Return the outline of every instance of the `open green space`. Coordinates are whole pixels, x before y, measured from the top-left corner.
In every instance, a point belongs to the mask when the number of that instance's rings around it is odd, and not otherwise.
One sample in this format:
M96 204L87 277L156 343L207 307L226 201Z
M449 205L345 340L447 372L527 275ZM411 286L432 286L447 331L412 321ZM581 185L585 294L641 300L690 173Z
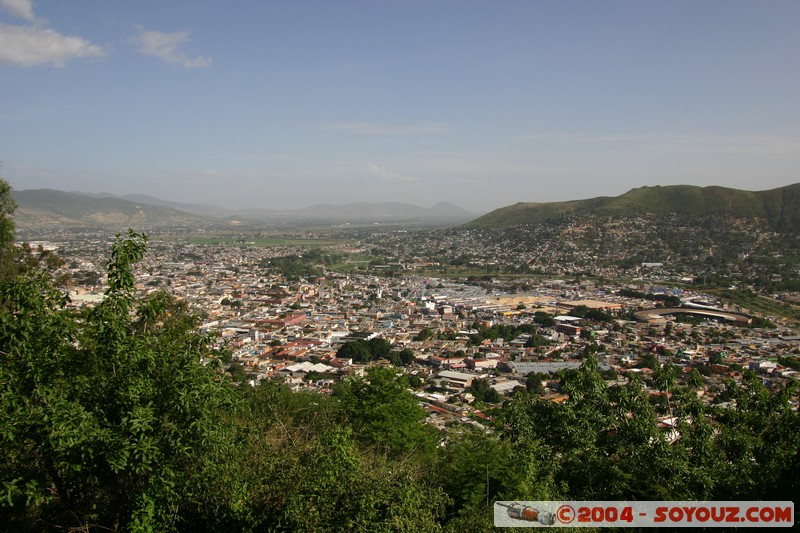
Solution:
M193 244L240 246L275 247L284 246L315 248L319 248L343 243L345 240L321 239L289 238L248 238L234 237L212 236L193 236L187 238L186 242Z
M800 320L800 309L798 306L783 302L748 291L741 291L726 289L706 290L709 294L715 295L724 301L737 305L746 310L752 313L771 316L775 316L797 321Z
M352 253L344 256L342 261L328 265L329 269L335 272L342 273L351 273L360 270L369 271L371 268L370 263L374 258L374 257L362 254L356 254Z

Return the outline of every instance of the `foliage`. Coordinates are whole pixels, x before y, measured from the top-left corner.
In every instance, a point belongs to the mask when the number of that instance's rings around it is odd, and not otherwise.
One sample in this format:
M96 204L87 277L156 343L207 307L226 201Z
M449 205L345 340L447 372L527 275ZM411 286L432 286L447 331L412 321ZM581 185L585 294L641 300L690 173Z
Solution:
M614 317L607 312L600 309L591 309L584 305L579 305L570 310L569 316L584 318L594 321L605 322L611 321Z
M477 327L479 332L470 336L470 343L477 345L487 339L495 340L501 338L507 340L511 340L524 334L534 335L537 330L535 326L528 324L517 325L497 324L490 326L491 327L481 324Z
M486 403L496 403L500 402L502 398L496 390L492 388L488 380L479 378L473 380L472 384L468 387L467 391L471 393L475 398L478 401Z
M636 366L638 368L644 368L655 369L659 367L660 365L658 358L653 352L647 352L643 354Z
M570 311L569 316L581 318L585 317L589 309L586 305L581 305L573 307Z
M566 403L554 403L526 395L515 395L504 412L505 437L516 443L540 443L540 459L551 464L554 483L574 499L668 500L705 499L709 500L777 498L797 490L799 444L792 436L800 423L800 417L788 401L797 394L795 382L775 393L768 391L753 373L747 373L742 386L730 381L726 385L726 396L735 401L736 408L705 408L693 391L674 387L674 368L666 364L654 377L662 389L673 391L672 409L679 438L671 441L670 429L661 427L641 383L635 375L627 385L605 386L596 370L596 362L587 358L580 369L565 375L564 389L571 396Z
M353 377L344 382L334 393L340 400L355 430L354 436L361 441L393 456L411 452L415 450L430 451L435 443L435 436L431 427L422 424L425 414L417 400L405 387L405 376L396 374L396 370L391 368L370 367L365 378Z
M553 327L556 325L555 321L552 316L548 313L541 311L537 311L534 315L534 321L539 325L543 327Z
M414 352L409 349L405 348L399 351L393 351L389 353L387 358L393 365L398 366L407 366L414 362L416 359Z
M365 363L371 361L389 357L392 346L388 341L379 337L367 341L361 340L350 341L342 345L337 351L337 357L342 358L350 358L357 363ZM396 360L401 361L399 353Z
M536 347L548 345L550 341L546 338L540 335L536 334L532 334L528 339L525 344L526 347Z
M753 316L749 325L749 327L754 328L763 328L774 329L777 327L775 323L767 319L757 316Z
M9 277L13 269L14 243L14 221L12 217L14 211L16 207L16 203L11 195L11 186L0 178L0 279L4 279Z
M303 278L313 278L322 276L323 272L318 263L322 260L321 253L317 250L313 250L303 255L294 255L270 258L263 261L261 266L275 271L281 273L288 281L296 281Z
M407 376L409 386L412 388L417 389L423 385L423 381L419 376L415 375L412 374Z
M543 382L547 381L550 379L549 375L535 372L530 372L526 378L526 390L531 393L537 395L543 395L546 391Z
M65 309L66 297L48 285L45 274L33 271L1 287L5 305L0 311L0 343L3 347L1 400L4 420L0 444L4 459L2 471L8 523L30 528L44 520L80 528L97 527L143 529L165 529L174 524L184 482L203 473L203 454L223 444L219 407L230 400L212 372L199 363L206 339L193 332L197 322L185 312L185 306L165 293L157 293L141 301L135 300L132 267L144 254L145 236L131 232L126 239L117 238L108 267L108 287L103 303L80 318Z
M3 496L0 517L6 527L17 530L39 530L48 528L158 530L327 530L344 528L357 531L438 530L447 497L442 489L426 482L421 463L396 460L391 457L431 456L436 438L432 429L420 423L424 414L400 377L376 367L367 378L346 383L336 398L294 392L274 382L255 388L234 386L213 366L200 364L207 340L196 332L197 321L182 303L159 291L142 299L135 296L132 266L144 253L145 237L132 233L115 243L108 267L109 285L104 302L90 312L78 314L65 309L66 297L50 286L45 273L33 271L0 287L4 303L0 310L0 341L3 347L0 369L0 451L4 460L0 468Z
M414 340L419 341L424 341L429 339L433 337L434 333L430 328L424 327L418 333L414 338Z
M355 362L360 363L370 361L372 357L370 353L368 344L362 340L357 340L344 343L337 351L336 358L351 359Z
M445 496L441 489L427 486L421 480L419 474L407 466L388 464L380 460L371 464L361 452L347 429L338 429L322 435L318 440L302 451L294 473L297 481L288 487L289 497L277 523L280 529L291 531L325 531L338 530L371 532L376 531L436 531L444 508Z
M553 490L552 483L546 467L539 460L541 451L531 444L521 445L478 430L467 429L451 438L440 454L436 464L435 474L438 482L452 498L451 511L461 516L472 516L475 511L496 500L531 499L551 499Z

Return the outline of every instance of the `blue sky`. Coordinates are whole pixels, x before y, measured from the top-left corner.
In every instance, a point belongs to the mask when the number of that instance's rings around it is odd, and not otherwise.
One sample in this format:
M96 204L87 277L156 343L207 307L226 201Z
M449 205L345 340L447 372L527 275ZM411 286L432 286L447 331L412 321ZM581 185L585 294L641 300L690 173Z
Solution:
M75 191L148 194L177 201L214 203L229 207L303 207L321 203L400 201L428 206L445 199L477 213L520 201L557 201L619 194L642 185L697 184L760 190L800 182L800 4L797 0L543 1L356 1L0 0L0 174L17 189L50 188Z

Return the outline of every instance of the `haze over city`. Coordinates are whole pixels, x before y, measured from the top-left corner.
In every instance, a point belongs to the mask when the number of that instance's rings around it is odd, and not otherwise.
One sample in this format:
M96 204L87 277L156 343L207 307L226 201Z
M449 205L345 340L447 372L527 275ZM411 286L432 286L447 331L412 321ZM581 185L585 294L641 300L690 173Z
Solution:
M17 189L45 188L96 193L143 193L175 201L213 203L228 207L302 207L320 203L400 201L429 206L444 199L477 213L520 201L556 201L618 194L643 185L694 184L761 190L797 182L800 159L800 3L795 1L547 2L318 2L133 2L0 0L0 174Z

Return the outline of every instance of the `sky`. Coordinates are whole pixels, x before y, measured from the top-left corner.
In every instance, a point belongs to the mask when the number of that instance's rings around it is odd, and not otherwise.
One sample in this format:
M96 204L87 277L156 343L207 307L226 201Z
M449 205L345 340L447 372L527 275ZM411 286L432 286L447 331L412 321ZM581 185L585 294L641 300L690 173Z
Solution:
M405 202L427 207L446 200L477 214L518 202L548 202L617 195L639 186L690 184L763 190L800 182L800 0L584 0L395 0L268 0L0 0L0 175L17 189L49 188L93 193L146 194L169 200L241 208L300 208L322 203Z

